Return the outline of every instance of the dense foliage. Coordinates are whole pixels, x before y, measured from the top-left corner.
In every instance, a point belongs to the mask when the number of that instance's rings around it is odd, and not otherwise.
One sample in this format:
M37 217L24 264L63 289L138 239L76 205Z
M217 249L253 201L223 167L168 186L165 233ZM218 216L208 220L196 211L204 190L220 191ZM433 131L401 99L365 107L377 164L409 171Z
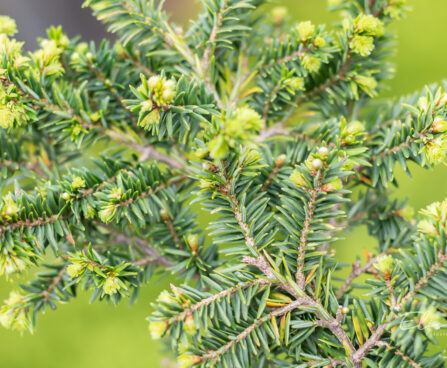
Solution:
M401 200L392 197L389 188L397 185L393 170L398 163L409 174L409 161L428 169L444 161L447 154L447 96L444 86L430 86L414 95L392 101L374 100L393 71L388 61L393 43L387 26L406 12L405 0L330 0L330 7L340 12L341 23L330 30L307 21L291 24L284 7L269 7L264 0L203 0L203 9L187 31L169 21L160 0L86 0L85 5L118 36L118 42L87 43L66 36L60 27L51 27L36 52L24 52L22 43L15 40L16 23L4 15L0 19L0 274L10 277L33 266L41 269L37 279L12 292L0 311L0 322L10 329L34 331L38 313L74 298L79 287L91 290L93 299L117 302L127 296L134 302L140 289L164 274L176 274L178 282L159 296L148 326L153 338L163 338L178 355L180 367L444 367L442 355L426 352L447 314L447 201L435 203L416 216ZM345 231L366 223L370 234L378 239L377 253L358 257L347 280L338 276L343 266L330 245ZM361 274L369 275L365 284L355 282ZM210 214L197 221L198 210Z

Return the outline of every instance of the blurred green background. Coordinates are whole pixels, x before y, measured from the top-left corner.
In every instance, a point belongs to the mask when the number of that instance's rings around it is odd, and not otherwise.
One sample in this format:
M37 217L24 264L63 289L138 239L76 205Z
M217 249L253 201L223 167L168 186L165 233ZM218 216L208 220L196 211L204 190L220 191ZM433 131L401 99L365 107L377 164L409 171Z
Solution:
M78 298L67 305L62 305L55 311L50 311L40 316L38 329L33 336L27 334L22 335L0 328L0 367L9 368L56 368L93 367L98 368L139 367L175 367L173 363L164 358L170 354L161 353L163 348L158 342L152 341L148 333L145 318L151 311L150 303L171 280L156 280L144 289L136 305L130 307L124 302L118 306L88 302L89 295L81 292ZM447 0L408 0L414 9L407 17L392 27L397 32L397 50L394 59L396 67L396 77L388 83L389 89L383 96L395 96L408 93L446 77L445 65L447 60L447 39L445 31ZM447 167L442 165L432 171L413 169L413 180L398 172L400 188L393 190L398 198L409 197L409 204L417 210L434 201L447 198ZM332 23L338 15L327 12L326 0L285 0L277 2L289 7L293 18L297 20L311 20L315 23ZM338 257L345 262L352 262L363 248L374 249L376 240L367 237L366 228L359 228L335 245ZM182 19L188 14L193 16L198 6L190 0L167 0L167 4L174 13L175 19ZM7 281L0 279L0 300L7 298L9 292L17 284L18 280ZM447 348L447 337L439 339L440 345L432 349ZM37 6L41 0L27 0L22 2ZM4 11L0 3L0 11ZM32 271L28 276L34 276ZM22 11L27 12L26 6Z

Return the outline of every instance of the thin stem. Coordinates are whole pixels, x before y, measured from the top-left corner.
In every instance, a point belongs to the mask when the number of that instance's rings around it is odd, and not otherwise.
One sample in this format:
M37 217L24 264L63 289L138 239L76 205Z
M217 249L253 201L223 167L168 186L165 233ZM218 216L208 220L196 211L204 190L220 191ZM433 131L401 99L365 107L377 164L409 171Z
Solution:
M168 322L170 325L179 321L183 321L186 316L191 314L219 300L224 298L229 297L239 291L239 290L246 289L253 286L258 285L262 287L271 284L268 280L262 279L257 279L255 280L241 283L229 288L224 290L207 298L203 299L199 302L190 306L180 313L170 318Z
M234 338L220 348L216 350L212 351L208 351L205 355L202 356L202 360L207 361L217 362L218 358L230 350L234 345L239 344L243 340L248 337L248 335L263 324L270 320L274 317L282 316L301 306L307 305L305 300L296 300L283 307L276 309L265 316L256 321L246 328Z
M123 243L132 246L136 244L141 251L146 254L147 257L137 261L133 262L134 265L139 266L145 266L150 264L154 264L160 266L169 267L175 264L166 257L159 254L157 250L148 246L145 240L134 236L129 237L124 234L119 233L112 229L109 229L113 236L113 240L117 243Z
M399 310L403 305L404 305L418 293L418 291L424 287L436 273L437 269L441 267L445 261L446 263L447 261L447 254L440 253L438 257L438 261L431 266L429 270L425 276L421 277L414 287L414 289L407 294L401 301L398 307Z
M160 152L151 144L143 145L127 141L117 132L112 130L107 130L106 133L109 136L113 138L117 141L141 153L139 161L145 161L149 159L154 159L160 162L162 162L174 169L185 170L185 165L171 157Z
M301 232L300 243L298 249L297 266L297 270L295 275L297 284L303 289L305 288L305 280L306 278L304 272L305 250L307 243L307 238L310 231L310 225L313 219L314 213L314 205L317 198L318 194L321 189L321 179L317 187L309 191L310 198L307 204L307 209L303 225Z
M343 297L343 296L356 278L362 274L369 271L373 265L377 262L377 259L381 256L378 256L371 258L364 266L360 267L360 260L358 260L352 265L352 269L348 277L339 289L336 295L338 300L339 299ZM382 255L385 254L384 252Z
M387 342L383 341L378 341L375 346L382 347L382 346L386 347L389 351L394 350L394 354L400 356L404 361L408 362L409 365L414 368L422 368L422 366L417 363L408 356L406 355L400 350L397 347L393 346Z
M237 221L240 228L244 236L247 247L253 252L257 253L257 249L254 238L251 236L250 229L249 225L243 221L242 214L240 210L240 206L238 201L236 195L231 193L231 186L229 181L225 187L219 187L218 189L221 193L229 198Z
M62 281L63 277L66 272L66 266L64 266L54 278L49 286L46 290L42 291L41 295L43 296L43 301L45 302L49 300L50 296L51 293L56 286Z
M167 217L164 221L166 224L169 230L169 231L173 238L179 249L183 248L183 244L178 235L176 231L173 223L171 218L169 217Z
M275 165L272 171L264 183L261 189L261 191L265 191L267 190L278 173L279 169L282 167L284 162L281 160L277 158L275 162Z
M353 353L356 351L350 339L342 326L342 321L341 306L338 309L336 318L332 317L329 312L326 311L323 306L304 293L300 295L287 283L281 282L273 273L270 266L265 258L261 256L260 258L243 257L243 262L257 267L270 279L274 281L278 287L282 288L287 291L296 298L296 301L289 304L288 306L296 302L296 307L300 305L306 305L315 308L316 312L315 313L319 319L315 323L319 326L327 328L333 333L342 344L351 361L353 362ZM323 314L328 317L323 317Z

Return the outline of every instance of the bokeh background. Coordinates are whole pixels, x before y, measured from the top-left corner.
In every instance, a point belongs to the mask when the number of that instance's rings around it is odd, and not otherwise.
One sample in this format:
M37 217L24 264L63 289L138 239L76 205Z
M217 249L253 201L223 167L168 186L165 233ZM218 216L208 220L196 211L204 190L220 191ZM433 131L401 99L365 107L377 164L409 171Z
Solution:
M152 341L147 330L145 318L151 311L150 303L173 279L156 280L144 289L137 303L130 308L125 301L117 307L103 303L88 304L89 294L81 292L78 298L67 305L62 305L55 311L50 311L40 316L38 329L33 336L27 334L22 335L0 328L0 367L9 368L107 368L129 367L136 368L176 367L172 362L165 358L169 353L160 343ZM445 26L447 15L447 0L407 0L414 10L405 18L392 26L397 35L397 47L394 59L396 70L395 78L388 83L389 88L382 97L396 96L409 93L426 85L447 77L447 40ZM82 0L0 0L0 14L6 14L16 18L20 32L18 38L25 41L28 49L36 47L36 38L45 35L46 26L62 24L69 36L80 34L87 40L99 40L107 35L103 27L92 17L88 9L81 9ZM436 200L447 198L447 166L441 165L431 172L414 167L412 180L401 172L398 173L400 187L394 190L396 197L403 198L408 197L409 204L417 210ZM277 2L289 7L291 16L298 21L311 19L314 23L332 23L338 16L327 11L326 0L281 0ZM338 257L345 262L353 262L356 254L365 248L373 250L376 244L374 239L367 237L366 228L362 227L349 234L335 245ZM197 13L198 4L192 0L167 0L166 5L173 18L184 24ZM6 299L10 290L21 280L4 281L3 277L0 281L0 300ZM440 337L438 346L433 346L432 350L447 348L447 337ZM32 272L25 277L34 277Z

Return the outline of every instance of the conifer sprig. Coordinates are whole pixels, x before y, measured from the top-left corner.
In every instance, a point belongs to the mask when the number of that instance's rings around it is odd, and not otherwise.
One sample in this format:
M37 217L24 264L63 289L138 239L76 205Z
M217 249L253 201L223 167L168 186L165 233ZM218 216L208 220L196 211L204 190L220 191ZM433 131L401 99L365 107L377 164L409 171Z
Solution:
M119 37L117 42L88 43L66 37L61 27L51 27L35 52L24 52L22 43L15 40L16 24L10 17L0 17L0 258L0 274L10 278L36 265L45 269L36 278L11 294L0 310L0 322L9 329L35 331L38 313L75 298L80 287L91 291L93 300L117 302L126 297L135 302L140 289L160 274L176 274L175 286L159 295L148 322L152 338L169 338L182 368L196 367L444 367L442 356L428 351L446 317L447 248L447 201L434 203L417 216L394 192L396 163L408 173L411 161L426 169L444 162L447 154L447 85L434 85L407 97L371 103L392 73L388 59L393 46L388 24L404 16L407 6L405 0L331 0L331 8L343 11L343 20L333 29L304 21L293 24L283 7L268 8L263 0L202 0L204 10L186 31L172 23L163 8L163 0L87 0L84 4ZM351 230L363 223L378 241L377 250L355 260L345 279L332 242L341 238L341 230ZM202 210L207 214L198 222L195 215Z

